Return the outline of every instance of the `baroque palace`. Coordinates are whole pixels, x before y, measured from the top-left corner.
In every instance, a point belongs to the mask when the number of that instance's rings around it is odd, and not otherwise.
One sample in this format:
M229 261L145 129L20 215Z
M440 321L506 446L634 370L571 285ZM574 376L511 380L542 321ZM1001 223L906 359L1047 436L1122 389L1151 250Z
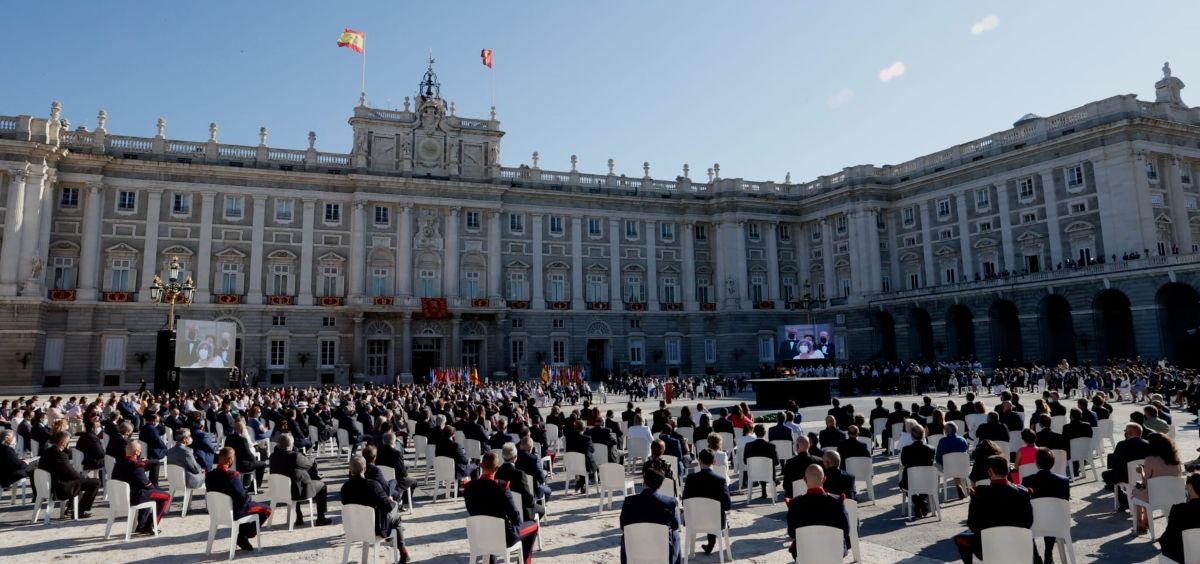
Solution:
M176 310L182 317L236 322L238 365L261 382L288 384L410 378L440 366L476 366L481 375L533 377L542 363L591 366L592 372L640 366L656 374L746 371L773 360L777 326L808 321L833 324L838 360L1081 362L1133 356L1187 360L1200 318L1200 184L1200 111L1181 102L1182 82L1165 65L1152 103L1127 94L1109 97L1048 117L1025 115L1010 129L892 166L859 165L803 184L723 178L719 165L667 179L653 177L647 162L641 177L600 173L544 170L537 156L515 168L500 163L500 121L459 117L442 96L431 67L414 98L398 110L375 109L361 100L350 119L354 141L350 154L319 152L312 132L306 149L273 148L263 127L257 147L221 144L215 122L206 142L171 139L161 118L151 139L109 134L101 110L94 129L72 128L56 101L48 117L0 116L0 204L4 204L0 267L1 387L112 386L152 382L156 332L166 326L166 307L152 303L149 288L175 258L196 286L194 303Z

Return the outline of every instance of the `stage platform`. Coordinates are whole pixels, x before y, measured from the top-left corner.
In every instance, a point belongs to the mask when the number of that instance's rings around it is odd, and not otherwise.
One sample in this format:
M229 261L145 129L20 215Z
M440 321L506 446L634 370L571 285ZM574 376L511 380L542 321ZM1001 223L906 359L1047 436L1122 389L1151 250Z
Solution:
M748 380L754 388L756 395L756 409L775 409L786 408L789 400L795 401L800 407L805 407L827 405L831 403L831 385L837 381L837 377L804 377L795 378L752 379Z

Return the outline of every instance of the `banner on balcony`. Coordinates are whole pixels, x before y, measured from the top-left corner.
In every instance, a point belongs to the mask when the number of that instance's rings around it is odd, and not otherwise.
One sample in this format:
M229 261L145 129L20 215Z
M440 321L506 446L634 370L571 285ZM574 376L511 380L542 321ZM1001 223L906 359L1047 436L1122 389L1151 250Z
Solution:
M445 318L448 313L446 298L422 298L421 303L422 313L426 318L435 319Z

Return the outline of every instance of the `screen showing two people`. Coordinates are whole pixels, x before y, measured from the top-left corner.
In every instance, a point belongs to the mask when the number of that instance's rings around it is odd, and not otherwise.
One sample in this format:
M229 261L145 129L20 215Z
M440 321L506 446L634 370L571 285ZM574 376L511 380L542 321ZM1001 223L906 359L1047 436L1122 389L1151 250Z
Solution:
M224 322L181 319L177 321L175 357L175 366L182 368L227 368L233 366L236 342L237 325L232 322Z
M805 361L823 361L835 359L834 342L831 324L798 324L780 326L778 332L778 348L775 358L778 363L801 363Z

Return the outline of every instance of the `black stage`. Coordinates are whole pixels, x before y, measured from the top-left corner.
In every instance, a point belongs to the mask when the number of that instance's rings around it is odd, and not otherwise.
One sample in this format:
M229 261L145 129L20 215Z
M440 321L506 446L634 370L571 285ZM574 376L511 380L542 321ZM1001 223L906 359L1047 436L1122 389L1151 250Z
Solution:
M837 381L837 377L804 377L798 378L755 379L749 380L756 392L756 409L773 409L786 408L789 400L794 401L801 407L821 406L831 404L831 384Z

